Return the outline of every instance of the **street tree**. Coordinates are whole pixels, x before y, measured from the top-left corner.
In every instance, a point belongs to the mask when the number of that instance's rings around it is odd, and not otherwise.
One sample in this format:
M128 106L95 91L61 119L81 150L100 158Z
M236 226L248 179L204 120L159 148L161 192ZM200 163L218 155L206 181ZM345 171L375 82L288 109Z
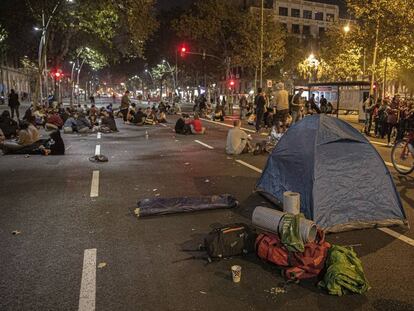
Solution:
M251 11L243 12L242 22L238 28L239 36L235 43L234 58L233 63L255 72L257 77L257 71L260 67L261 53L260 39L261 33L261 18L259 10L253 10ZM282 61L285 55L286 49L285 50L286 33L279 24L273 17L272 13L267 13L264 18L263 37L264 35L263 58L263 71L265 76L274 76L275 72L271 70Z
M414 19L411 7L412 5L412 0L396 0L392 1L382 0L347 0L347 4L350 12L356 19L361 30L356 38L357 44L368 51L372 51L370 71L371 71L371 92L373 92L373 86L378 68L377 67L381 60L391 58L396 59L404 55L403 51L413 38ZM404 61L399 58L398 61Z

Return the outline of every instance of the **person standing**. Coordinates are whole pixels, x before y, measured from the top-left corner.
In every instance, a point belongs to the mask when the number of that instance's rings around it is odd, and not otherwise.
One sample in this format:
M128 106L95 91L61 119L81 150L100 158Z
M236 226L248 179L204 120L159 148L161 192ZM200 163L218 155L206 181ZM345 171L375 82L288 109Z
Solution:
M8 104L10 108L11 114L11 118L14 119L14 113L16 113L17 119L18 121L19 119L19 107L20 105L18 95L19 94L15 93L14 89L11 89L8 100Z
M255 98L256 114L256 131L259 132L261 127L265 110L266 102L263 91L263 89L259 87L258 89L258 93Z
M239 103L240 109L240 119L243 120L246 118L247 109L247 105L248 105L247 99L245 95L243 95L240 99Z
M397 127L399 116L399 102L398 98L395 97L392 101L390 105L386 110L387 114L387 146L390 147L391 145L391 137L393 129L396 128L398 131Z
M303 107L302 100L303 89L299 89L298 93L297 93L293 96L291 104L292 118L292 125L302 119L301 111Z
M281 133L285 132L286 128L286 123L289 113L289 96L288 91L284 89L284 84L281 82L276 85L275 99L275 103L274 103L276 110L276 112L274 116L274 120L273 125L276 127L277 133Z
M321 113L327 113L328 106L327 99L323 96L325 95L321 95L320 103L320 107Z
M130 104L130 100L129 96L130 92L127 90L123 96L121 100L120 112L122 113L123 119L126 124L127 121L127 117L129 109Z

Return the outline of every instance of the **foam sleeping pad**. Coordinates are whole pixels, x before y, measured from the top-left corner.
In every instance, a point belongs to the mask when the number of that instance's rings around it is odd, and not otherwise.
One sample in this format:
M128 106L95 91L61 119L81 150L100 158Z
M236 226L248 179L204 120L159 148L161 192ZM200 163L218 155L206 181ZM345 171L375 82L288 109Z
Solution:
M194 197L163 198L157 198L145 199L138 202L138 208L135 213L139 217L143 217L163 215L179 213L187 213L206 210L224 209L235 208L238 206L238 202L235 197L229 194L221 194L223 195L218 195Z

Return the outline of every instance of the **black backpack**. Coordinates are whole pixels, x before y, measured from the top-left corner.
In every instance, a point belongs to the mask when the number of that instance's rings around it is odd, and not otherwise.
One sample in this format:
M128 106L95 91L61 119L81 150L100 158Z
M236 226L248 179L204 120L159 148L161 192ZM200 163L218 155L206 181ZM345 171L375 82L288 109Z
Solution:
M256 233L251 230L250 227L245 224L237 223L217 228L209 233L204 242L205 249L207 252L209 261L216 259L221 259L236 256L244 255L255 251L255 245Z

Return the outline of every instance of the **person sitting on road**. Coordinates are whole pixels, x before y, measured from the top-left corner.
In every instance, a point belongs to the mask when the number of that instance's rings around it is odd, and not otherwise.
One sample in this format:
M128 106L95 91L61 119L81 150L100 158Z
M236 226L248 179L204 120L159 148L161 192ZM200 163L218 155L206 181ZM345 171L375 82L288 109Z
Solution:
M144 124L151 125L155 125L157 123L156 114L155 110L153 109L149 109L149 113L147 115L145 119ZM148 109L147 110L148 112Z
M252 140L251 136L247 135L246 132L241 129L241 121L235 119L233 123L234 127L228 131L226 146L225 150L228 155L239 155L243 153L247 153L252 151L252 147L250 141Z
M8 110L4 110L0 117L0 128L2 131L6 139L10 139L16 137L17 135L18 130L18 126L17 122L10 117L10 113Z
M212 117L213 121L216 121L217 119L221 121L222 123L224 120L224 116L222 107L218 104L217 105L214 112Z
M96 104L92 104L90 109L89 112L89 118L92 124L95 124L97 120L98 116L98 110L95 105Z
M31 145L35 142L31 133L29 130L29 123L25 121L22 121L20 125L20 131L18 132L18 136L17 140L7 141L5 141L2 147L4 154L10 153Z
M34 116L31 116L28 120L28 131L29 131L33 141L36 142L39 140L40 140L40 133L37 127L36 126L36 121Z
M137 112L135 114L134 119L134 123L137 125L143 125L145 121L146 115L142 110L142 108L138 108Z
M127 123L136 123L134 119L135 117L136 109L136 105L135 103L131 103L131 104L128 110L127 117Z
M75 117L74 117L71 115L70 115L65 122L63 127L63 131L65 134L69 134L74 132L77 131L77 125Z
M201 121L198 114L195 114L193 120L188 121L187 123L190 127L191 129L191 133L196 135L200 135L205 134L206 129L202 125Z
M166 114L164 111L159 111L158 115L157 116L158 123L167 123Z
M58 130L62 128L64 124L63 120L62 119L56 110L52 110L50 114L48 114L45 126L45 129L50 131L53 130Z
M76 119L76 124L77 132L80 133L90 133L92 129L92 127L91 123L87 119L83 113L80 113Z
M186 120L187 120L189 116L186 114L182 114L175 124L175 131L177 134L188 135L186 134L191 134L191 129L189 125L187 123L186 125Z
M112 112L104 111L103 111L101 119L101 122L100 131L106 133L114 132L118 132L118 130L116 124L115 119Z

